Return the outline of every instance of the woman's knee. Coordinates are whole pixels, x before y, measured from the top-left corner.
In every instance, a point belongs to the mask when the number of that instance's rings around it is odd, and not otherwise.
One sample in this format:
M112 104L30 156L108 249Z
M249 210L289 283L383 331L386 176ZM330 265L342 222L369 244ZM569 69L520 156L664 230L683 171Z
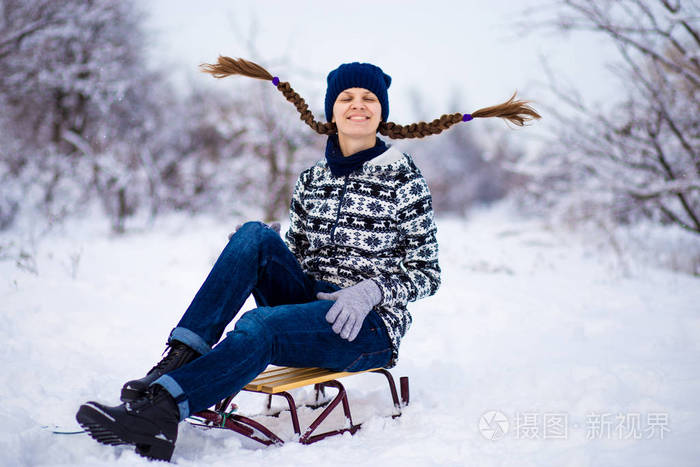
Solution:
M234 327L233 333L239 333L245 335L254 341L259 342L271 340L272 336L272 330L266 321L265 316L267 307L260 307L246 312L239 318Z
M248 221L241 226L230 239L231 241L241 237L245 238L247 244L252 244L262 246L272 243L277 243L281 241L281 235L265 223L258 221Z
M265 231L270 229L266 228L262 222L254 221L249 221L244 224L231 236L227 245L227 249L232 253L238 255L249 253L258 256L261 250L265 247L267 234Z
M273 347L273 337L265 321L257 311L261 309L256 309L244 313L238 320L235 325L233 330L228 332L225 339L217 345L217 349L220 345L225 350L229 350L235 354L238 359L250 358L256 355L262 355L264 360L269 362L272 357Z
M230 238L230 241L233 241L239 238L244 237L248 239L252 239L260 237L260 233L264 228L264 223L257 221L248 221L238 227L234 233Z

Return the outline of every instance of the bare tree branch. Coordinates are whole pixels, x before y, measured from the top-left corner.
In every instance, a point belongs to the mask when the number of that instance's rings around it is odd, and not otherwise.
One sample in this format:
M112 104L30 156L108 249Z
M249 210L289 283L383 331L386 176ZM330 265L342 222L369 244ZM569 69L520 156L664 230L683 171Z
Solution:
M549 113L560 122L555 141L540 159L539 178L553 191L552 196L567 200L562 206L579 209L584 217L590 217L595 205L607 210L608 214L627 221L638 216L647 216L675 223L692 232L700 233L700 105L697 100L700 93L700 70L697 51L698 35L694 29L697 18L697 8L681 2L645 0L560 0L556 19L537 23L555 27L562 31L588 31L602 35L619 51L620 60L612 70L621 78L620 98L607 109L592 108L574 91L560 86L557 72L542 58L543 68L552 92L563 108L554 107ZM547 196L546 190L538 189L539 196ZM530 168L528 174L538 174L538 169ZM562 108L574 112L574 118Z

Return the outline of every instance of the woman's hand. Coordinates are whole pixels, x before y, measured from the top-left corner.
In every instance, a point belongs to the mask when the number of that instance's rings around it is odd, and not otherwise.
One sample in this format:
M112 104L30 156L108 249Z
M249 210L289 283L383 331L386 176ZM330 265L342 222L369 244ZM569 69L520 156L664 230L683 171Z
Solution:
M332 328L335 333L340 335L340 337L349 341L353 341L359 333L365 318L372 308L380 302L382 297L380 289L374 281L370 279L366 279L352 286L331 293L317 292L317 298L321 300L334 300L335 302L328 312L325 317L328 322L333 324Z

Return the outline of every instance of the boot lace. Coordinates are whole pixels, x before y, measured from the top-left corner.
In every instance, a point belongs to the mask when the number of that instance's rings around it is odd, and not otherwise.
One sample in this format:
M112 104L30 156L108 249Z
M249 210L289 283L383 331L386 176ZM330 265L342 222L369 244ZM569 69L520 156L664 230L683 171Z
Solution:
M185 345L178 342L174 343L175 344L166 343L166 348L162 355L163 355L167 352L169 353L149 371L149 374L155 371L161 370L169 367L173 362L178 360L181 356L187 349Z

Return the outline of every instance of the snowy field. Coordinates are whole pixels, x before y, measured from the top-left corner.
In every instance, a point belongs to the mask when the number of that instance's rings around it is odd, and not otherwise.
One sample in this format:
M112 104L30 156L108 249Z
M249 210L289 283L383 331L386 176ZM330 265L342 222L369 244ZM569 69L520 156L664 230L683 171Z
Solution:
M700 279L652 266L641 254L621 257L585 235L548 229L538 222L515 219L505 208L477 213L467 220L438 219L443 285L436 295L412 305L414 323L402 345L400 363L391 373L411 377L411 405L394 421L385 381L379 375L362 375L344 380L357 421L365 422L356 436L344 435L304 447L292 441L281 447L259 447L229 431L197 429L182 423L173 459L177 465L248 466L348 465L425 466L697 466L700 450ZM167 335L191 300L238 219L160 219L154 229L114 238L99 224L73 224L43 239L37 248L34 272L16 267L12 261L0 261L0 465L149 465L130 448L101 446L86 435L57 435L48 428L78 429L74 416L80 404L90 399L115 404L124 381L140 376L160 359ZM237 400L243 414L262 414L265 397L245 393ZM287 440L293 439L287 412L276 418L260 416ZM308 408L302 412L302 424L313 415ZM296 391L301 400L312 393Z

